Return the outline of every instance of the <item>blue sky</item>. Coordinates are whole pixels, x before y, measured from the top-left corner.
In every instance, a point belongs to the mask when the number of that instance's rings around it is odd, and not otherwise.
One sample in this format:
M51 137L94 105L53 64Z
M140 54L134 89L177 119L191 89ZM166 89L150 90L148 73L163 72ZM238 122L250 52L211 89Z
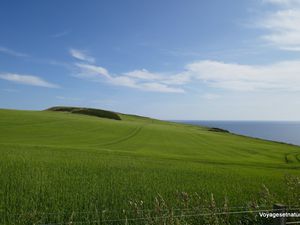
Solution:
M172 0L128 0L124 1L110 0L98 0L80 1L74 0L26 1L2 0L0 4L0 108L41 109L56 105L65 105L94 107L166 119L235 120L299 120L300 102L300 0L253 0L245 1L230 0L190 1Z

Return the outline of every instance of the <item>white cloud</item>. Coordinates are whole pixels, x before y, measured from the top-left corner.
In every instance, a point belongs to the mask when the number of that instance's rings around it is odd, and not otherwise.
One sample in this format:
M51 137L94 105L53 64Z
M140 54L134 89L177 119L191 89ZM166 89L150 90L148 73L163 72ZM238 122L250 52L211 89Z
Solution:
M248 65L228 63L213 61L200 61L187 65L186 68L190 77L201 81L207 85L213 87L233 90L244 91L267 90L300 91L300 59L295 61L287 61L265 65Z
M76 49L71 48L69 51L69 52L71 55L73 57L79 60L84 61L90 63L94 63L95 61L95 59L93 57L89 56L83 51Z
M182 93L185 91L181 88L168 86L170 85L164 83L166 78L163 75L152 73L146 70L136 70L119 75L113 75L108 72L105 68L98 66L87 64L78 64L78 63L74 65L77 67L78 71L76 75L77 77L89 79L93 81L100 81L104 80L109 83L118 86L122 86L141 90L148 91L156 92L175 93Z
M55 84L48 82L39 77L30 75L24 75L9 73L2 73L4 74L0 74L0 79L1 79L17 83L27 85L43 87L52 88L58 88L59 86Z
M259 26L267 30L268 33L262 36L263 39L272 45L281 49L293 51L300 51L300 0L264 0L264 2L277 5L279 9L269 13L257 23Z
M29 55L27 54L18 52L4 47L0 46L0 52L5 54L17 57L28 57Z

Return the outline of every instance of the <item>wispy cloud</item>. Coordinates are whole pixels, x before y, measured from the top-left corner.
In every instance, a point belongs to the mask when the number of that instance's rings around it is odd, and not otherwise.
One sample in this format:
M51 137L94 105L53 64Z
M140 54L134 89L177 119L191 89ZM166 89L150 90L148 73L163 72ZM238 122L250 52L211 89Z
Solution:
M144 69L142 70L136 70L119 75L110 74L104 67L87 64L77 63L73 65L75 65L78 70L76 76L78 77L87 79L98 82L101 81L105 81L110 84L114 85L127 87L146 91L159 92L183 93L185 91L181 88L175 87L170 86L164 82L163 75L151 73Z
M95 61L96 60L92 57L88 55L87 54L85 51L80 50L71 48L69 51L69 52L73 58L74 57L76 59L90 63L94 63Z
M29 57L29 55L24 53L18 52L14 50L1 46L0 47L0 53L6 54L11 56L18 57Z
M76 74L83 77L88 77L92 78L95 77L99 77L96 75L101 75L106 77L109 78L110 76L108 72L105 68L98 66L88 64L80 63L76 63L75 65L80 69L81 73Z
M30 75L23 75L11 73L3 73L1 74L0 75L0 79L6 80L12 82L21 84L35 86L51 88L58 88L59 86L57 85L44 80L41 78L36 76Z
M148 91L156 92L175 93L182 93L185 91L181 88L175 87L170 86L164 82L162 75L157 74L153 74L145 70L137 70L119 75L114 75L109 73L105 68L98 66L87 64L80 64L76 63L78 64L73 64L77 67L78 71L76 75L78 77L88 79L94 81L105 81L113 85L122 86L141 90Z
M67 35L72 31L68 30L64 30L66 31L59 32L51 35L52 38L59 38Z
M268 4L273 4L279 7L274 11L268 12L267 15L262 18L258 23L259 26L267 30L267 34L263 35L262 38L268 43L278 48L285 50L296 51L300 51L300 0L262 0Z
M136 70L129 72L125 73L126 76L133 78L144 80L161 80L162 78L163 77L159 74L152 73L146 70L147 69L144 69L140 70Z

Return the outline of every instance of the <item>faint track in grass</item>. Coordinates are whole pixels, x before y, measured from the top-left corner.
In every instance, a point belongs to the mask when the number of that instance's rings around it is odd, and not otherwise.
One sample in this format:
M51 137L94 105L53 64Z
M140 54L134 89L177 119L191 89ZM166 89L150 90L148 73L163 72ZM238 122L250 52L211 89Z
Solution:
M299 153L295 155L296 160L299 162L300 162L300 153Z
M121 143L122 142L124 142L133 138L138 135L145 126L149 124L147 123L145 124L144 124L135 128L132 132L127 135L120 138L107 143L101 144L96 146L109 146Z
M299 161L300 163L300 153L298 152L292 152L290 153L286 153L284 157L285 158L285 162L287 163L291 163L295 162L289 157L294 157L298 163Z

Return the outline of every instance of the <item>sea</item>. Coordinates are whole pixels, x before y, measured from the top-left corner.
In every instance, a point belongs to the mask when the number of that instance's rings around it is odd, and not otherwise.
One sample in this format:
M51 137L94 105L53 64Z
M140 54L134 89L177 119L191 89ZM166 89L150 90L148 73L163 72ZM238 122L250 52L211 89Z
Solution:
M200 121L182 120L177 122L185 123L189 124L198 125L209 127L214 127L228 130L232 133L258 138L274 141L282 142L296 145L300 145L300 121L294 121L296 122L288 121Z

